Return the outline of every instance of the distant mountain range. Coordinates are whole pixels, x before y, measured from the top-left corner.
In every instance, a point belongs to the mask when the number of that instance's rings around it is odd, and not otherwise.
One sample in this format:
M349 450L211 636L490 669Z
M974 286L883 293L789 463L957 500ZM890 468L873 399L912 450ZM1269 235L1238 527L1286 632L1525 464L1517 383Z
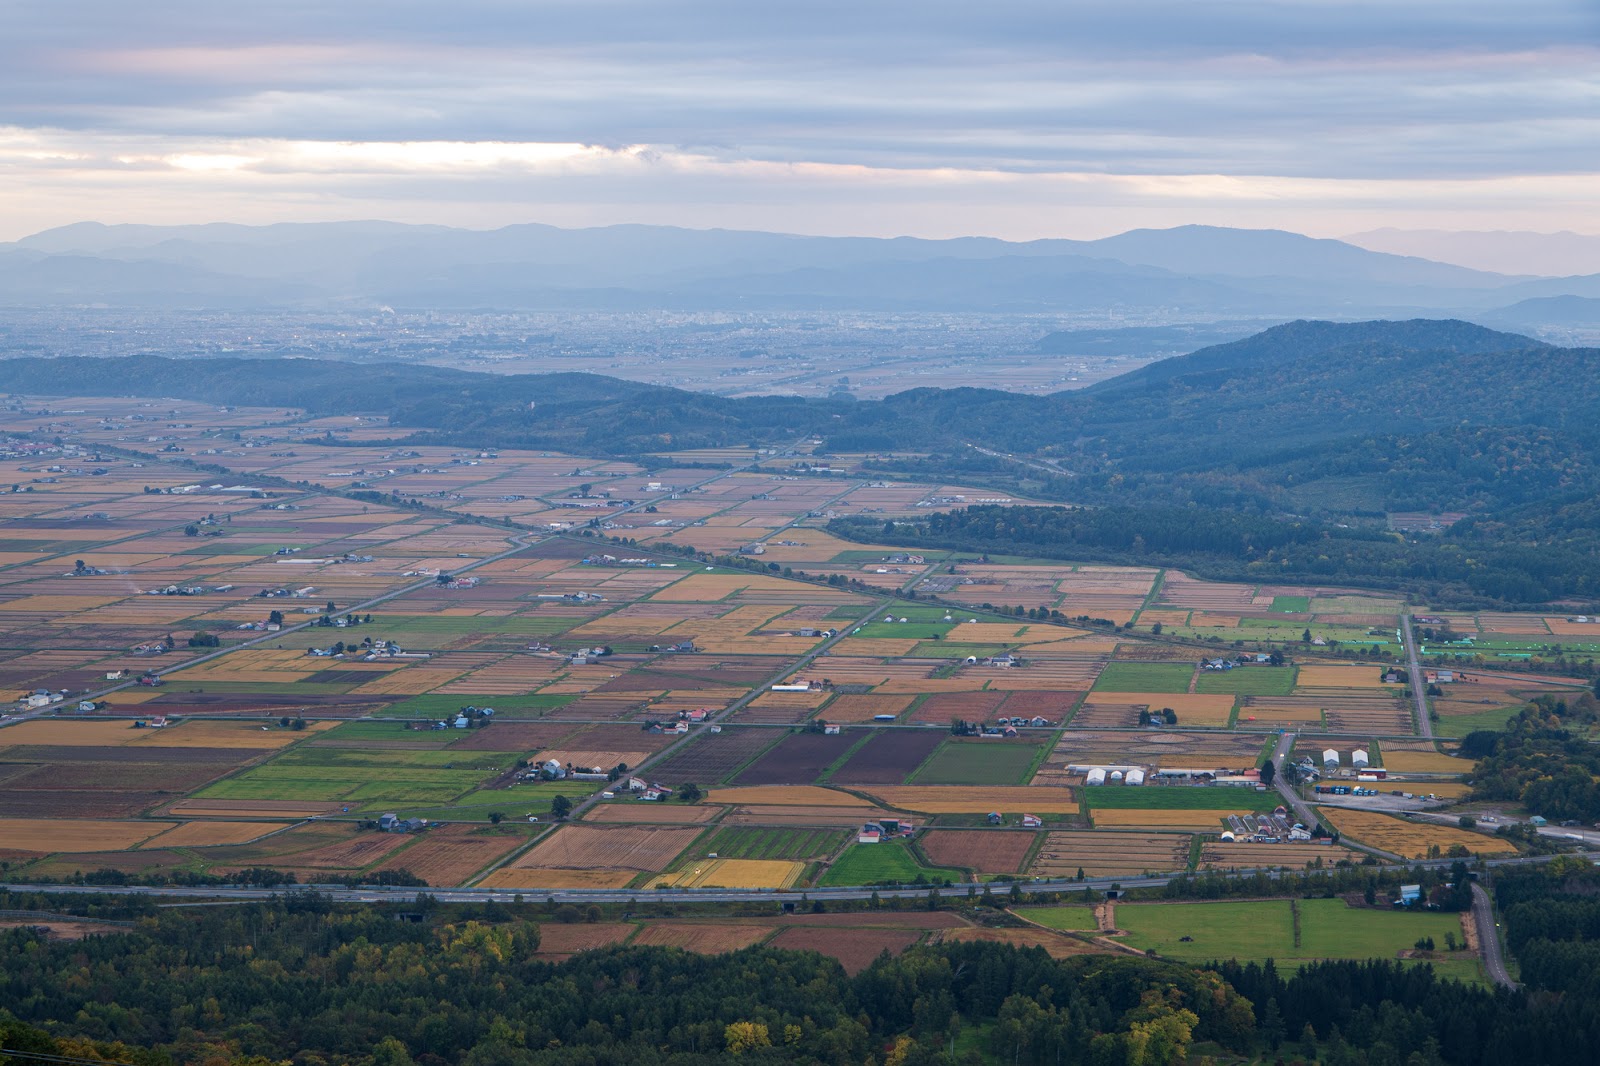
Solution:
M49 230L0 247L0 307L99 306L178 309L529 309L1072 312L1119 310L1166 314L1172 319L1329 317L1350 318L1455 312L1474 318L1523 301L1566 296L1600 299L1600 275L1557 279L1494 273L1285 232L1192 226L1130 232L1094 241L1047 240L1019 243L976 237L945 240L841 238L632 225L577 230L530 224L485 231L379 222L250 225L218 224L167 227L84 223Z

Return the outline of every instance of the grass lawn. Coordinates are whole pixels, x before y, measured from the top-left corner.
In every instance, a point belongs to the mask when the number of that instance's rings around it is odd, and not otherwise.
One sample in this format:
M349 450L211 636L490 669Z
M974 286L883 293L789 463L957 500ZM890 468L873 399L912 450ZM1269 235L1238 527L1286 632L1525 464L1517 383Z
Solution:
M1040 745L999 741L959 741L951 740L940 747L910 782L925 785L1021 785L1039 752Z
M1175 693L1187 692L1196 667L1186 664L1164 663L1112 662L1105 667L1093 687L1093 691L1100 692Z
M1293 900L1300 913L1300 944L1296 946L1291 900L1241 902L1120 905L1115 909L1116 926L1127 931L1127 944L1177 959L1197 962L1231 957L1244 961L1277 960L1280 965L1323 959L1397 958L1400 951L1410 949L1419 938L1431 935L1442 952L1447 932L1460 937L1460 921L1455 914L1350 908L1340 899ZM1469 959L1462 957L1448 961L1450 966ZM1193 937L1192 942L1181 942L1183 936Z
M961 870L925 867L920 864L903 841L890 841L877 844L854 844L824 873L819 886L858 885L885 882L913 882L919 875L930 881L947 880L953 883L960 883L965 875Z
M1297 673L1296 668L1256 665L1236 667L1227 671L1202 671L1196 683L1196 691L1202 693L1287 696L1291 694L1295 686Z
M1275 596L1270 607L1270 612L1281 613L1305 613L1309 611L1311 606L1311 601L1309 597L1287 595L1289 596Z
M1018 914L1040 925L1053 929L1067 931L1092 931L1098 928L1093 908L1084 906L1062 906L1060 907L1038 907L1019 909Z
M1276 792L1259 793L1248 788L1188 786L1139 786L1103 785L1083 787L1082 794L1090 809L1176 810L1271 811L1282 801Z

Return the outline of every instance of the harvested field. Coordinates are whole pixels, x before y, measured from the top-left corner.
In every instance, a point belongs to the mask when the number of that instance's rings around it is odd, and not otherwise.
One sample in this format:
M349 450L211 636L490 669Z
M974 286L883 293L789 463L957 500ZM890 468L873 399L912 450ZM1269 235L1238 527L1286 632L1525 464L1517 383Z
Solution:
M404 869L425 880L429 886L452 887L463 885L478 871L526 842L527 836L520 832L506 833L463 825L449 825L430 830L415 843L378 864L376 871Z
M348 839L284 857L297 867L317 869L340 870L362 869L377 862L411 842L411 838L404 834L361 831L350 825Z
M721 808L707 805L684 805L630 801L613 803L602 803L590 809L583 818L586 822L620 823L679 824L693 824L711 821L721 813Z
M1367 688L1384 689L1383 675L1394 671L1392 667L1345 665L1327 665L1311 664L1298 667L1298 685L1302 688L1314 687L1327 688Z
M810 783L860 740L860 734L840 733L836 734L812 733L790 734L741 772L731 783L737 785L802 784Z
M537 954L541 957L555 956L564 958L576 953L622 943L632 936L638 927L632 923L582 923L566 924L555 922L545 922L540 925L540 945Z
M1430 846L1436 846L1445 854L1452 846L1462 845L1472 854L1498 854L1515 853L1517 849L1507 841L1462 829L1440 825L1409 822L1379 813L1324 806L1317 809L1319 816L1336 828L1341 834L1380 850L1411 859L1427 859Z
M872 787L866 793L889 807L926 814L953 813L987 813L992 811L1030 813L1078 813L1079 805L1075 794L1066 789L1023 786L980 786L976 787L944 786L902 786L898 787Z
M273 832L289 828L293 823L284 822L238 821L186 822L146 842L144 846L154 846L163 848L212 846L245 844Z
M830 782L841 785L874 784L902 784L943 742L946 736L942 731L914 732L903 730L886 730L873 737L830 777Z
M828 722L846 724L868 721L880 714L902 714L911 704L913 697L906 695L857 695L848 694L838 696L822 710L820 717Z
M720 824L728 826L746 826L858 828L864 820L894 816L891 812L873 806L846 807L766 806L734 806Z
M805 869L805 863L792 861L719 858L699 860L688 864L678 873L665 875L652 881L651 887L663 885L681 888L695 888L710 887L756 889L766 888L785 889L793 886Z
M953 719L968 721L992 721L1008 694L1002 692L968 691L964 692L937 692L924 700L911 717L912 722L946 725Z
M1073 877L1080 868L1088 876L1113 876L1138 874L1146 871L1161 872L1187 869L1192 838L1187 834L1161 834L1125 832L1053 831L1048 833L1045 842L1028 871L1032 877Z
M24 819L8 817L0 822L0 848L43 853L74 852L118 851L130 848L176 826L173 822L109 821L58 819Z
M288 746L315 734L334 728L337 722L310 722L303 731L280 728L275 721L263 728L266 723L255 721L205 721L188 720L167 728L138 730L129 743L137 747L160 748L188 747L231 748L249 750L272 750Z
M871 808L871 804L847 792L819 786L796 785L792 786L758 786L715 789L707 793L707 803L733 805L762 805L808 807L850 807Z
M760 942L770 935L770 929L756 926L690 922L670 922L662 921L645 923L630 944L634 946L676 947L702 954L718 954L748 947Z
M1091 819L1097 828L1137 827L1218 830L1227 815L1250 813L1249 804L1243 804L1235 808L1212 810L1138 809L1119 809L1097 808L1091 811Z
M68 814L80 819L130 818L145 812L171 798L172 793L110 790L79 791L67 790L43 791L33 788L7 788L0 791L0 811L13 818L56 819ZM0 846L3 846L3 831L0 831Z
M699 835L701 830L695 827L613 827L579 824L562 826L513 863L519 869L542 867L587 870L609 868L651 872L661 870Z
M1386 747L1382 754L1383 768L1391 772L1412 773L1462 774L1471 770L1474 765L1472 761L1432 752L1418 752L1391 750Z
M988 928L974 927L948 930L934 935L938 941L946 943L979 942L1008 944L1020 948L1040 947L1054 959L1084 954L1107 953L1107 949L1078 938L1044 929L1032 928Z
M1037 839L1037 834L1031 831L1013 831L994 829L934 829L924 832L918 839L919 847L932 863L938 866L967 868L982 873L1019 873L1031 847Z
M146 736L148 731L134 729L132 723L127 721L84 721L35 719L0 728L0 743L12 745L103 746L125 744Z
M1285 843L1279 844L1206 841L1202 846L1198 869L1218 869L1264 867L1283 867L1291 869L1301 869L1319 859L1327 866L1343 859L1357 859L1361 857L1351 850L1340 846L1321 845L1312 843Z
M1179 693L1102 692L1097 691L1087 695L1073 723L1074 728L1089 728L1111 726L1114 722L1127 726L1135 723L1137 712L1143 710L1160 710L1170 708L1176 713L1179 725L1218 728L1228 726L1236 698L1231 694ZM1119 712L1108 721L1101 723L1093 721L1103 708L1114 708Z
M503 868L494 871L479 881L476 887L498 889L600 889L625 888L637 875L636 871L628 870L597 869L591 870L540 868L536 869L514 868Z
M798 951L813 951L833 957L841 963L847 973L853 975L862 971L886 951L891 955L897 955L923 938L924 932L904 929L885 929L810 927L790 926L783 929L768 943L769 947Z
M931 757L916 775L915 782L920 785L1014 785L1023 783L1041 750L1042 744L1000 739L969 740L949 738L938 752Z
M779 731L767 729L741 729L729 727L719 734L705 735L649 770L652 778L673 787L690 781L704 785L720 782L735 772L745 763L774 742Z
M451 750L510 751L533 751L545 748L564 740L574 732L575 727L570 724L510 721L497 721L488 728L469 731L467 736L450 744Z

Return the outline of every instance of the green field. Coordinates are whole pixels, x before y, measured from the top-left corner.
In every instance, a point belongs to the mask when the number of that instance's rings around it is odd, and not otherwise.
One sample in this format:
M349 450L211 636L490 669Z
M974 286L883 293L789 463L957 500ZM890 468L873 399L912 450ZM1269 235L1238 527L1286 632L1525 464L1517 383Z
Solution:
M937 750L911 780L913 784L932 785L1022 785L1040 750L1040 745L1002 741L971 741L949 740Z
M1442 737L1461 738L1474 731L1481 730L1501 730L1507 721L1521 709L1522 705L1509 705L1503 707L1465 715L1441 715L1433 727L1435 734Z
M876 844L857 844L850 846L824 874L819 882L820 886L869 884L885 882L913 883L919 875L928 881L947 880L953 883L960 883L965 875L962 870L926 867L920 864L903 841L890 841Z
M1098 927L1093 908L1085 906L1060 906L1058 907L1033 907L1017 909L1016 913L1028 920L1048 928L1065 931L1095 931Z
M952 643L943 641L923 641L914 647L910 653L910 657L923 658L961 659L971 656L982 658L1003 654L1009 645Z
M1105 667L1093 687L1093 692L1186 693L1196 668L1187 664L1164 663L1112 662Z
M1270 612L1281 613L1305 613L1309 611L1311 606L1311 601L1308 596L1275 596L1270 607Z
M696 856L714 853L722 858L801 861L830 856L846 843L849 834L845 831L825 829L792 829L745 827L728 827L720 830L708 841L695 847Z
M1243 962L1276 959L1280 965L1323 959L1397 958L1400 951L1410 949L1418 938L1430 935L1442 951L1447 931L1461 937L1460 921L1455 914L1352 908L1339 899L1293 900L1300 913L1300 944L1295 944L1294 917L1290 900L1206 903L1167 903L1147 905L1119 905L1114 913L1117 927L1128 932L1124 940L1132 947L1191 962L1236 958ZM1470 958L1461 952L1452 962ZM1183 936L1193 937L1192 942L1181 942Z
M954 623L908 621L904 623L896 622L873 621L852 631L852 635L856 635L864 639L910 639L930 641L937 637L942 638L954 628ZM895 618L911 616L897 613Z
M196 794L204 798L221 799L296 800L348 803L354 812L398 805L447 805L512 766L514 760L508 755L489 752L454 753L447 750L377 750L318 748L303 745L287 751L263 765L221 781Z
M1281 801L1275 792L1260 793L1251 788L1191 786L1142 786L1103 785L1085 787L1081 790L1085 802L1090 809L1261 811L1272 811Z
M1202 671L1196 682L1196 691L1201 693L1286 696L1291 694L1295 686L1297 671L1292 667L1275 667L1262 665L1236 667L1225 671Z

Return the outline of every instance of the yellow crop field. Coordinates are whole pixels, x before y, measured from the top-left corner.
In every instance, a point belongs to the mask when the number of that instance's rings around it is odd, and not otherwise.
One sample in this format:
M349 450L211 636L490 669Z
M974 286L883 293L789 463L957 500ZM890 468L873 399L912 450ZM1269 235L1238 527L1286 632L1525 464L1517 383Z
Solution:
M1385 688L1382 678L1384 670L1377 666L1330 665L1313 665L1299 666L1297 682L1298 687L1337 688Z
M500 889L548 888L553 889L601 889L626 887L637 875L635 871L602 869L590 870L560 869L500 869L491 873L478 882L478 887Z
M195 821L183 823L142 843L144 848L193 847L244 844L270 833L290 827L293 823L285 822Z
M1025 786L874 786L862 790L886 806L925 814L1006 812L1019 813L1076 813L1080 807L1075 794L1069 789Z
M1396 751L1384 750L1383 755L1383 766L1386 770L1403 773L1465 773L1471 770L1474 764L1469 760L1457 758L1433 752Z
M706 796L707 803L734 805L764 805L842 807L865 807L870 805L855 795L829 788L818 786L802 785L798 786L752 786L709 790Z
M141 738L146 731L134 729L130 721L87 721L38 719L19 723L0 730L0 745L104 746L125 744Z
M1427 858L1430 846L1437 846L1443 854L1458 843L1474 854L1492 854L1515 853L1515 846L1504 840L1449 826L1409 822L1379 813L1323 806L1318 813L1342 834L1367 845L1410 859Z
M947 678L891 677L875 687L875 694L913 694L973 691L984 687L980 680L960 677Z
M6 819L0 822L0 848L49 853L83 851L117 851L127 849L178 824L173 822L51 819Z
M664 875L652 881L650 888L662 885L683 888L715 887L756 889L765 888L790 888L805 869L805 863L773 860L725 859L709 859L688 864L680 873Z
M1231 814L1248 814L1249 810L1168 810L1108 809L1098 808L1092 811L1092 820L1097 828L1114 827L1171 828L1196 829L1216 829L1220 826L1222 819Z
M127 598L126 594L107 596L45 595L27 596L0 604L0 613L19 613L36 612L54 615L67 614L103 607Z
M341 804L328 802L267 801L255 800L186 799L172 804L165 813L178 817L205 818L215 817L230 818L286 818L303 819L340 810Z
M429 692L463 676L464 671L442 668L413 667L403 669L365 683L352 690L356 694L417 695Z
M1320 707L1300 706L1279 706L1247 703L1240 708L1238 719L1239 723L1246 723L1252 720L1259 723L1322 723L1324 713Z
M1152 709L1171 708L1177 713L1179 725L1210 726L1226 726L1231 716L1235 700L1232 694L1092 692L1085 697L1084 706L1119 705L1146 705Z

